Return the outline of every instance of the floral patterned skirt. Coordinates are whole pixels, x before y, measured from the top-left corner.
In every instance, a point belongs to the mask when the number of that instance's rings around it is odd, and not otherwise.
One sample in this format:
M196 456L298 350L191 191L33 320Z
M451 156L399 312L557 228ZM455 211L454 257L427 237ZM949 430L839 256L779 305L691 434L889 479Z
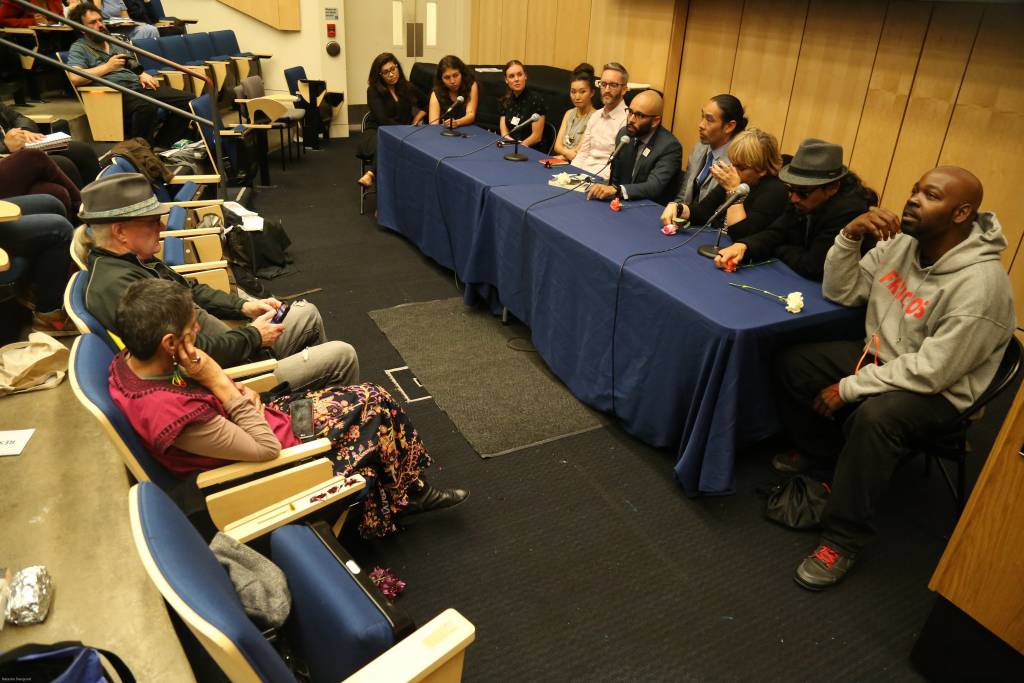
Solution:
M293 394L272 400L271 405L286 412L291 401L307 398L313 402L313 420L317 438L326 437L332 442L335 460L335 473L339 475L360 474L373 480L363 501L363 517L358 530L364 538L381 537L397 531L395 516L407 504L410 487L417 487L421 472L432 463L426 448L403 410L384 388L368 383L344 387L330 387Z

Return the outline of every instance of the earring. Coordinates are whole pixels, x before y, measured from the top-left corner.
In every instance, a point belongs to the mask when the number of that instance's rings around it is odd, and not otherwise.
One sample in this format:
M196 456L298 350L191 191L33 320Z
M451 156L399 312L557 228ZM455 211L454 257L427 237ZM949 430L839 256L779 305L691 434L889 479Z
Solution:
M178 387L182 387L186 386L186 382L181 372L180 366L175 359L173 362L173 369L171 377L171 384Z

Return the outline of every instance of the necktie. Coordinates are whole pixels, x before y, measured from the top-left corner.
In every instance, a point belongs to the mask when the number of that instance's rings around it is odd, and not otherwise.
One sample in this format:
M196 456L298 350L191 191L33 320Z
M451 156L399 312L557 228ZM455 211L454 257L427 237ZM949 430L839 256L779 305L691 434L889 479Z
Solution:
M631 178L631 182L636 182L636 179L638 168L643 157L642 153L646 147L644 143L637 139L634 146L634 163Z
M709 174L710 168L714 161L713 153L709 150L706 156L705 162L696 180L696 184L698 187L702 184Z

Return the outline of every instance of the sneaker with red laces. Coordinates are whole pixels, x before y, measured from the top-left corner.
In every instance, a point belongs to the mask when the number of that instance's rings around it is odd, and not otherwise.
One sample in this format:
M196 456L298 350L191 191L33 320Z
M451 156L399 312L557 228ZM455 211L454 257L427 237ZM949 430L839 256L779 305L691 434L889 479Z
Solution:
M785 474L800 474L808 471L813 468L814 463L810 459L803 456L795 450L777 454L772 458L771 465L775 471Z
M61 308L56 311L45 313L38 313L33 314L32 329L36 332L42 332L54 337L58 337L78 335L79 331L67 315Z
M814 591L820 591L832 587L843 579L856 560L856 555L846 553L824 544L820 544L812 555L805 558L797 568L794 577L795 581L803 588Z

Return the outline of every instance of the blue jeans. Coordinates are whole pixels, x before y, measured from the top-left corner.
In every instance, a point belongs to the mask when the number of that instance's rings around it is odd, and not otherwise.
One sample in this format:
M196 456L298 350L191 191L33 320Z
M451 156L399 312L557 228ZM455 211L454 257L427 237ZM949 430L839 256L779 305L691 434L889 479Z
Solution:
M24 195L3 200L19 205L22 211L22 217L14 221L0 222L0 246L6 250L11 258L23 258L29 260L29 278L34 288L36 305L38 312L51 312L62 307L63 293L69 277L71 262L69 250L74 228L66 218L63 203L51 195Z

